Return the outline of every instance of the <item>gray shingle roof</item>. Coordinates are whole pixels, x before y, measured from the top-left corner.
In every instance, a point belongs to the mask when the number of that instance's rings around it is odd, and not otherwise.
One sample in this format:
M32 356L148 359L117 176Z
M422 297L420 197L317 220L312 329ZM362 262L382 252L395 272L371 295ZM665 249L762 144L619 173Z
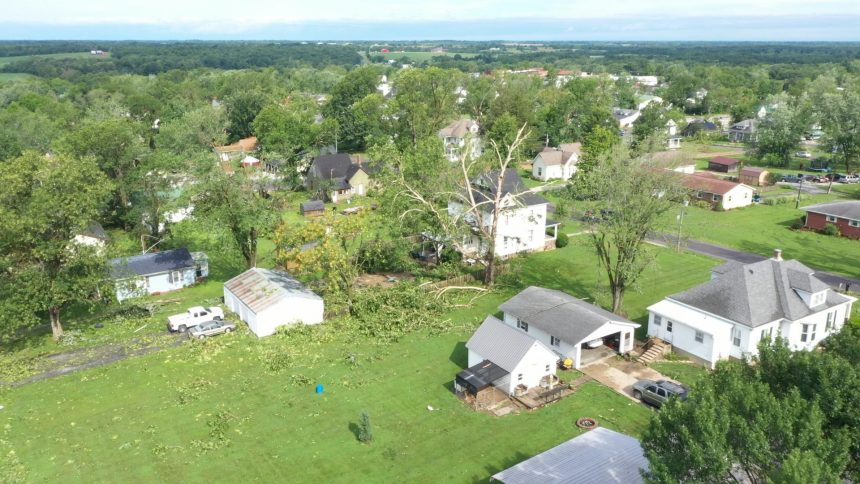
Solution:
M473 125L478 124L474 121L466 118L462 118L453 122L441 129L438 133L440 137L449 137L464 138L466 134L471 132L470 130Z
M279 303L285 299L298 297L308 299L323 299L307 288L289 274L283 271L260 268L252 268L233 278L224 283L224 287L232 293L255 313L259 313Z
M551 351L544 345L529 335L506 324L493 316L488 316L466 343L468 349L478 354L485 359L490 361L508 372L512 372L527 353L536 345L543 346L547 351Z
M111 271L111 275L116 278L151 275L195 266L195 263L190 252L185 248L152 253L124 258L118 258L110 260Z
M805 211L817 213L855 220L860 220L860 201L836 201L838 202L823 203L800 208Z
M631 321L560 291L532 286L521 292L501 305L501 310L533 326L559 338L566 343L575 345L602 326L609 322L615 322L640 326Z
M109 236L99 222L93 220L87 227L80 235L97 239L105 241L109 240Z
M503 197L509 195L514 195L517 201L526 206L531 206L550 203L543 197L534 193L525 193L528 189L521 178L516 169L511 168L506 170L503 177L501 191ZM495 170L478 176L472 185L473 189L473 193L477 202L494 200L496 191L496 181L500 170Z
M672 295L668 298L753 328L780 319L794 321L847 301L845 297L829 289L829 286L814 276L814 271L796 260L780 260L770 259L751 264L728 263L713 269L718 277L684 292ZM827 297L824 303L810 309L795 290L811 293L827 290Z
M307 212L312 211L323 210L325 209L324 202L320 200L312 200L310 201L304 202L300 204L300 208L302 212Z
M643 482L640 473L640 469L648 470L648 461L637 439L602 427L598 427L492 476L494 480L510 484L555 483L615 483L634 484Z

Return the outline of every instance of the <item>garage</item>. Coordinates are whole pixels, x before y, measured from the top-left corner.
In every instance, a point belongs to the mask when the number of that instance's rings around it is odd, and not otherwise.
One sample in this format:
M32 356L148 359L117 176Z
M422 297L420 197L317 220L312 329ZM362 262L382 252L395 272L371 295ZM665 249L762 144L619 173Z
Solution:
M308 289L297 280L284 271L256 268L252 268L224 283L224 303L230 310L238 315L241 320L247 323L252 332L261 337L273 334L279 327L294 324L317 324L323 321L324 304L322 298Z

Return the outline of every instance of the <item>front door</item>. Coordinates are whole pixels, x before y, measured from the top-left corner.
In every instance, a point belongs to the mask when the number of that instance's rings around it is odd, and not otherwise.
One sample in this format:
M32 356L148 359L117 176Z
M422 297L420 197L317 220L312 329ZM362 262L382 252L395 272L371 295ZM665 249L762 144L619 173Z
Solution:
M663 338L666 342L671 343L673 342L673 325L674 325L673 321L667 319L664 333Z

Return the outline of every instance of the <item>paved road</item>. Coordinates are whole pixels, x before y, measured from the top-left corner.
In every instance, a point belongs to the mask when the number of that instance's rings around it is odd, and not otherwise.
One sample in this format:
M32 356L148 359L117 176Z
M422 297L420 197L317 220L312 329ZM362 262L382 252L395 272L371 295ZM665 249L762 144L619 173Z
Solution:
M767 257L752 253L735 250L717 245L695 240L686 240L681 243L684 248L693 252L729 261L736 261L744 264L748 264L761 261L767 259ZM836 289L844 289L850 286L853 292L860 292L860 279L851 278L826 272L816 272L815 275L824 282ZM663 234L648 238L651 242L674 247L677 243L677 237L667 234Z

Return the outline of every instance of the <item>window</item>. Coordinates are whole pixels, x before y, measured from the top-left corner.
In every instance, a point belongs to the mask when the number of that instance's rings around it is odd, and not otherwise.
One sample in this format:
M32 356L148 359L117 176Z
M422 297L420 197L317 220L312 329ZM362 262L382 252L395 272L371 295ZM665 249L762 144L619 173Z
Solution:
M715 194L713 195L712 196L712 201L717 202L720 200L720 196Z
M143 279L143 287L147 289L150 287L149 281L149 277L147 276L146 275Z
M666 390L662 388L657 388L657 392L656 392L659 397L664 397L664 398L668 397Z
M546 365L545 370L545 372L549 373L550 371L551 366L550 365Z
M672 332L673 330L673 322L669 320L667 320L667 323L666 328L667 332Z
M800 337L801 342L810 342L815 341L815 337L816 325L814 324L802 324L801 339Z
M182 275L180 271L173 271L169 273L169 282L172 284L178 283L182 281Z
M761 335L761 339L772 339L772 335L773 327L762 330Z
M656 315L656 313L653 318L654 325L659 327L659 325L660 327L662 322L662 318L660 315Z
M736 328L735 327L732 331L733 339L733 345L737 347L739 347L741 343L741 330Z
M523 375L521 372L517 377L517 381L522 381L523 379Z
M695 334L695 341L701 343L703 342L704 338L704 333L700 331L696 331Z
M834 224L837 220L838 219L834 216L828 215L826 217L826 221L829 222L834 222Z
M832 311L827 314L827 318L826 323L825 332L829 332L833 330L834 328L834 324L836 320L836 311Z
M539 167L537 170L537 176L540 177L542 176L542 168Z
M696 197L699 198L703 198L702 193L701 191L697 191Z
M517 319L517 327L525 332L528 332L528 327L530 326L526 322L519 319Z
M849 220L848 222L848 226L857 228L860 227L860 221L856 220Z
M534 232L533 230L529 230L528 234L528 238L529 242L532 242L534 237Z
M551 346L554 346L559 347L561 342L560 339L554 336L551 336Z

